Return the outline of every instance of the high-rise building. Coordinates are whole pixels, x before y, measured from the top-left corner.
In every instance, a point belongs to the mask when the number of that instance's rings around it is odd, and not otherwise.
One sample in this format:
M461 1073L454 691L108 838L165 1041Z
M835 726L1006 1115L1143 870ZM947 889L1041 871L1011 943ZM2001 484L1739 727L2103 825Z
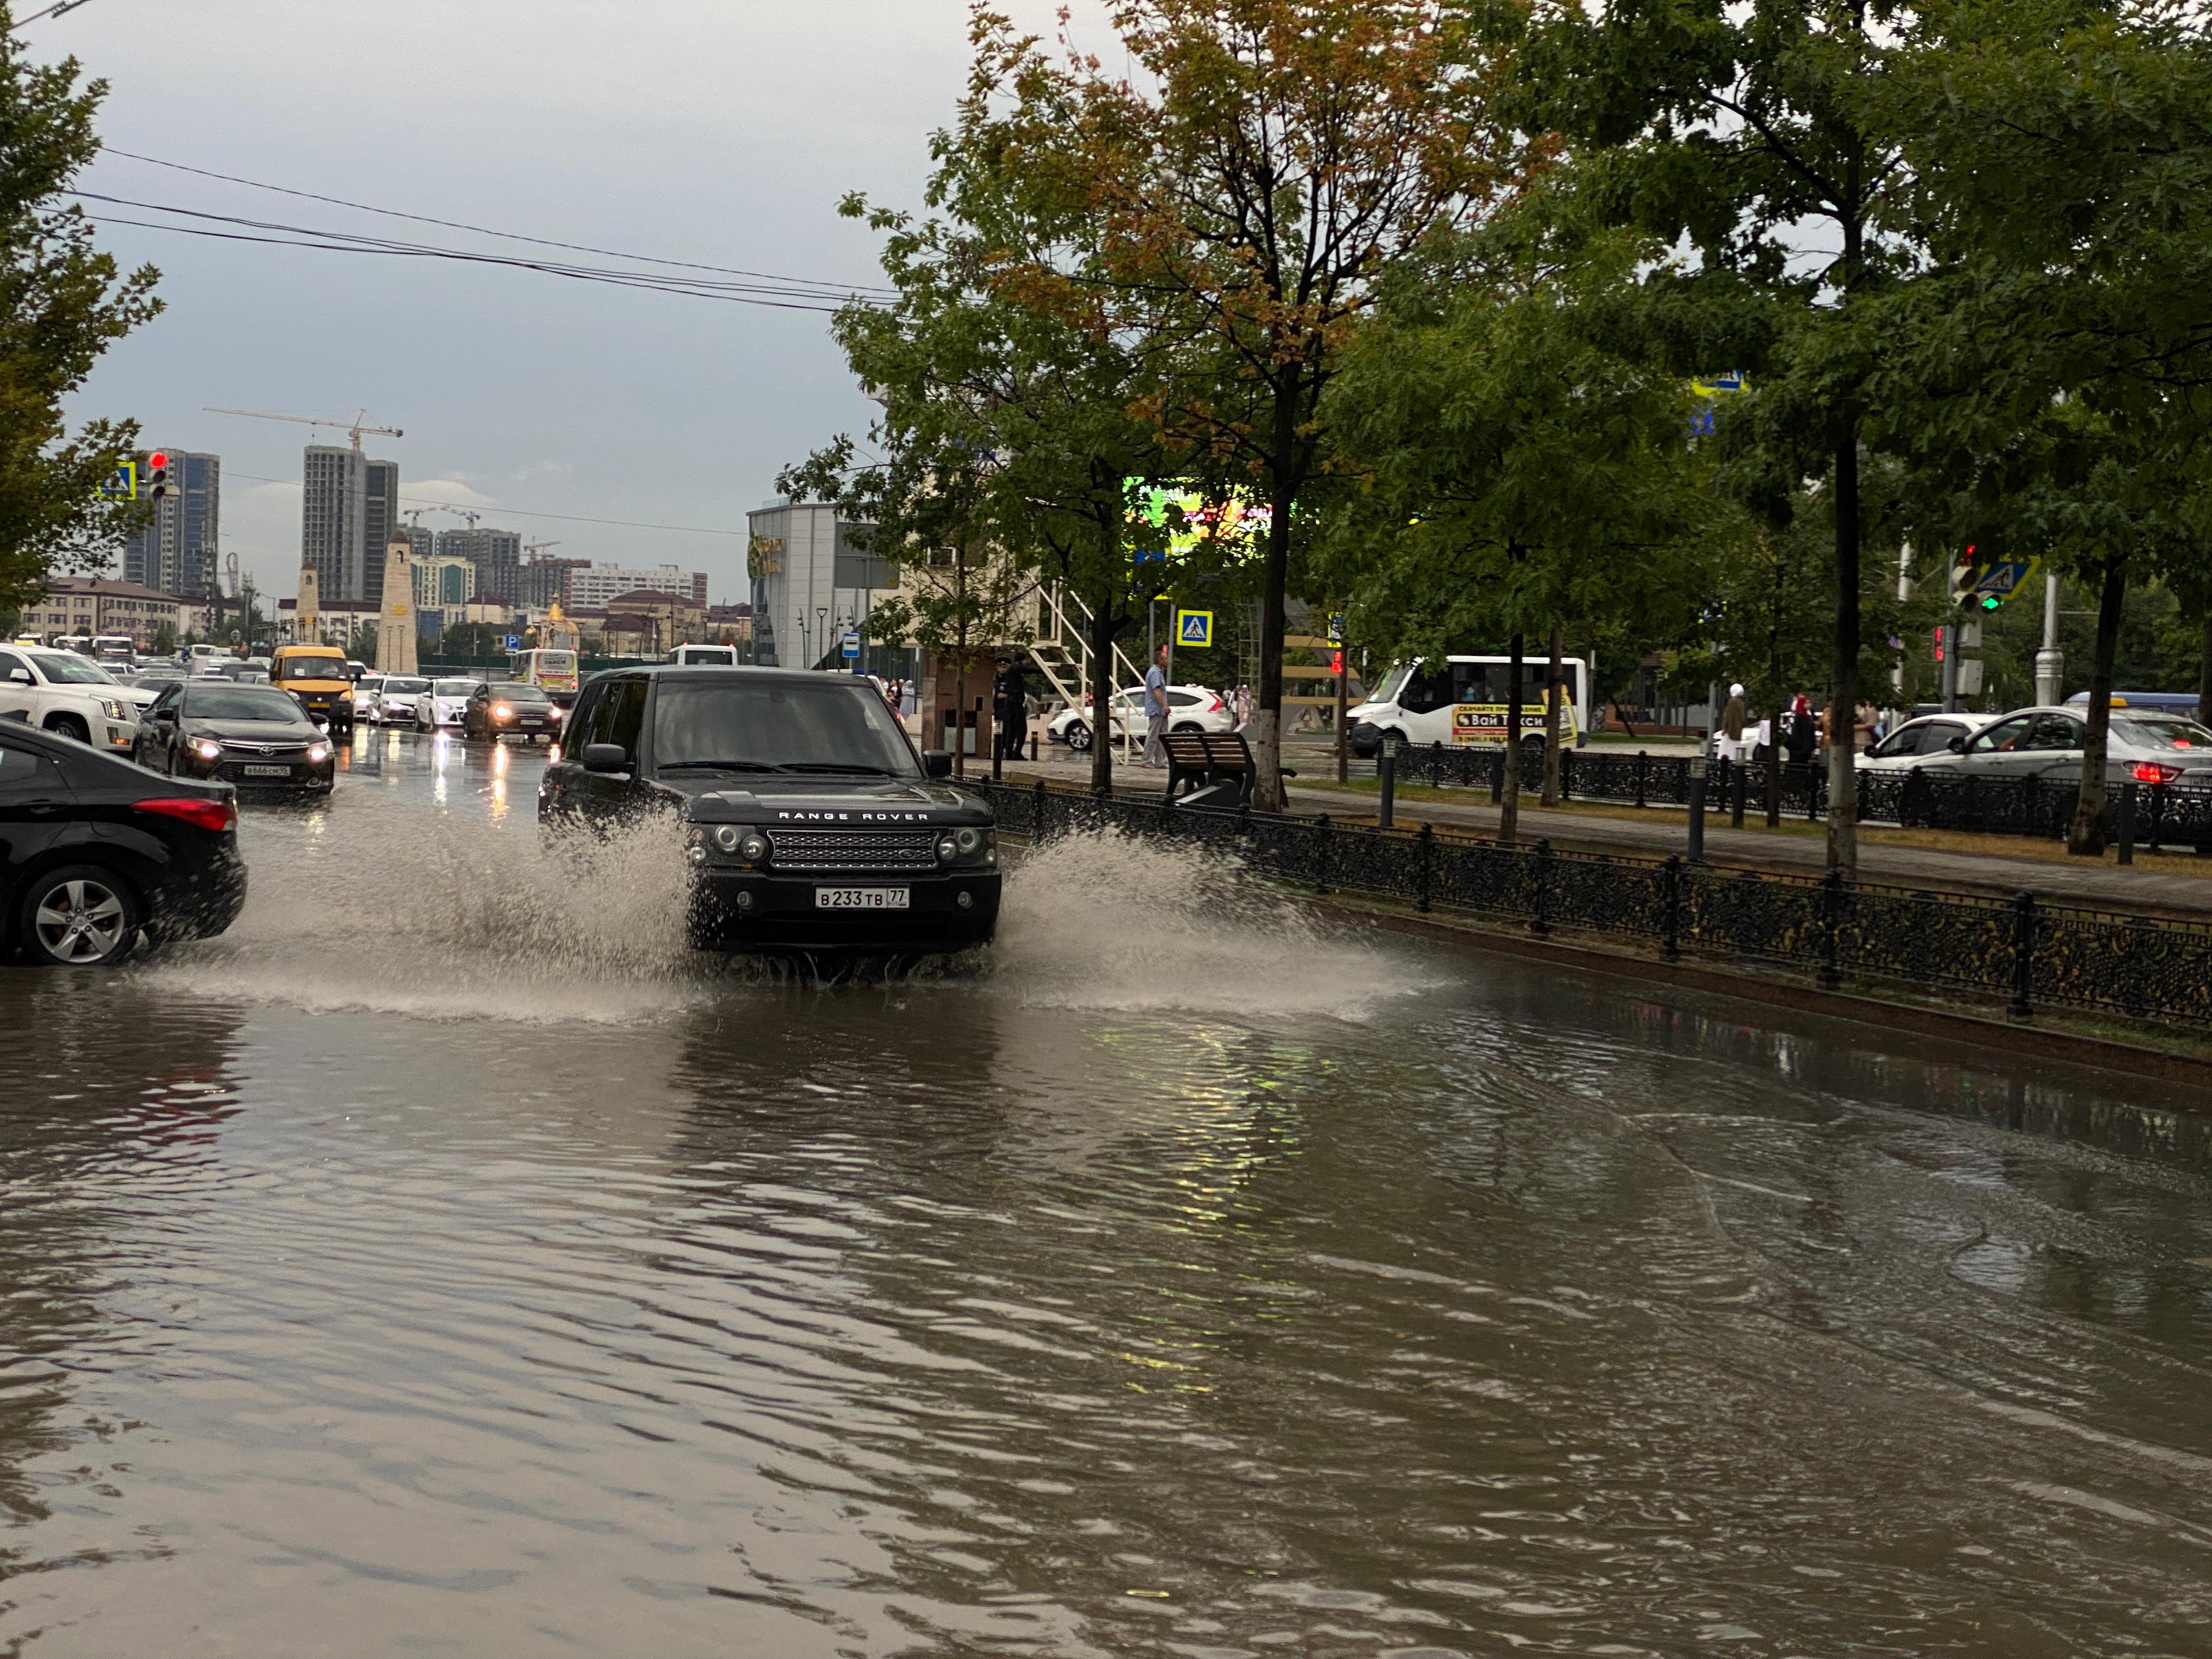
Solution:
M386 540L398 521L398 480L397 463L374 460L347 447L310 445L304 451L301 567L316 570L322 599L380 600Z
M520 567L520 591L514 602L527 608L545 609L558 600L565 605L570 603L567 583L569 571L591 569L590 560L539 556Z
M878 594L886 597L897 587L897 575L886 561L856 546L854 532L867 527L842 520L832 505L779 501L749 514L754 649L759 664L790 667L838 666L842 662L842 635L845 631L862 629Z
M399 516L399 471L397 462L370 460L366 463L364 507L365 585L364 599L380 605L387 546L401 526Z
M521 532L474 526L465 530L441 531L436 536L435 549L438 556L465 558L476 570L476 592L512 604L520 602L522 539Z
M677 566L665 564L650 568L625 568L612 563L599 563L572 570L568 579L568 602L574 606L603 609L618 595L641 589L666 592L686 598L702 610L707 603L707 574L702 572L684 572Z
M139 535L125 544L121 562L123 580L165 593L198 598L210 592L216 580L219 538L220 458L215 455L167 448L173 492L154 504L154 516Z

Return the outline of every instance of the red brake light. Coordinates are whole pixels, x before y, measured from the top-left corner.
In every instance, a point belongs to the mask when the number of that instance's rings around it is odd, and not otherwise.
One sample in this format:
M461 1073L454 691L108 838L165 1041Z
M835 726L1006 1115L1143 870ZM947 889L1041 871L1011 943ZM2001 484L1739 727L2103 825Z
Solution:
M234 831L238 819L234 803L228 799L182 798L163 798L134 802L133 811L150 812L180 819L211 834Z
M2151 784L2162 784L2170 782L2180 776L2180 769L2163 765L2151 761L2135 763L2131 769L2131 775L2136 781Z

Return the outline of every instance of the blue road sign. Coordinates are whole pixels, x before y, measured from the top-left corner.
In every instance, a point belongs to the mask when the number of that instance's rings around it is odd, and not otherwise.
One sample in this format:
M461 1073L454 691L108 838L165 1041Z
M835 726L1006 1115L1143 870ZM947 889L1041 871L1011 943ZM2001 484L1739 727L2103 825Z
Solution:
M510 634L505 636L505 647L510 651L520 649L521 645L521 635Z
M109 500L137 500L139 493L139 468L137 461L120 463L98 492L100 498Z
M848 660L857 659L860 653L860 636L856 631L847 631L842 636L842 654Z
M1211 647L1213 616L1212 611L1179 610L1176 613L1176 641L1181 645L1204 647Z

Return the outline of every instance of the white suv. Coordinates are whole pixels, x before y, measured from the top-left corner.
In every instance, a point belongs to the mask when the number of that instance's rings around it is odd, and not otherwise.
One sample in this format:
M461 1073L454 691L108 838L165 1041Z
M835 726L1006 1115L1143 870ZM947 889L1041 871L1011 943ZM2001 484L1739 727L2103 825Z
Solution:
M89 659L71 652L21 646L0 647L0 719L17 719L110 752L129 756L137 737L142 699ZM144 702L157 694L149 687Z

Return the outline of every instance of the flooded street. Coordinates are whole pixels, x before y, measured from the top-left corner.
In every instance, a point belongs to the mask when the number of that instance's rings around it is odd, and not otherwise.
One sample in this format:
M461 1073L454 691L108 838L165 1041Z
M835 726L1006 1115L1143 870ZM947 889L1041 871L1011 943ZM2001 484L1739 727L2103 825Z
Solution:
M1652 995L1297 911L1157 850L1060 844L1011 872L1002 939L986 958L902 981L823 987L682 951L675 843L649 834L572 866L538 849L532 752L364 732L327 811L249 810L250 904L231 934L108 975L1 969L0 1655L2194 1655L2212 1651L2212 1121L2162 1115L2147 1085L2014 1070L2005 1058Z

